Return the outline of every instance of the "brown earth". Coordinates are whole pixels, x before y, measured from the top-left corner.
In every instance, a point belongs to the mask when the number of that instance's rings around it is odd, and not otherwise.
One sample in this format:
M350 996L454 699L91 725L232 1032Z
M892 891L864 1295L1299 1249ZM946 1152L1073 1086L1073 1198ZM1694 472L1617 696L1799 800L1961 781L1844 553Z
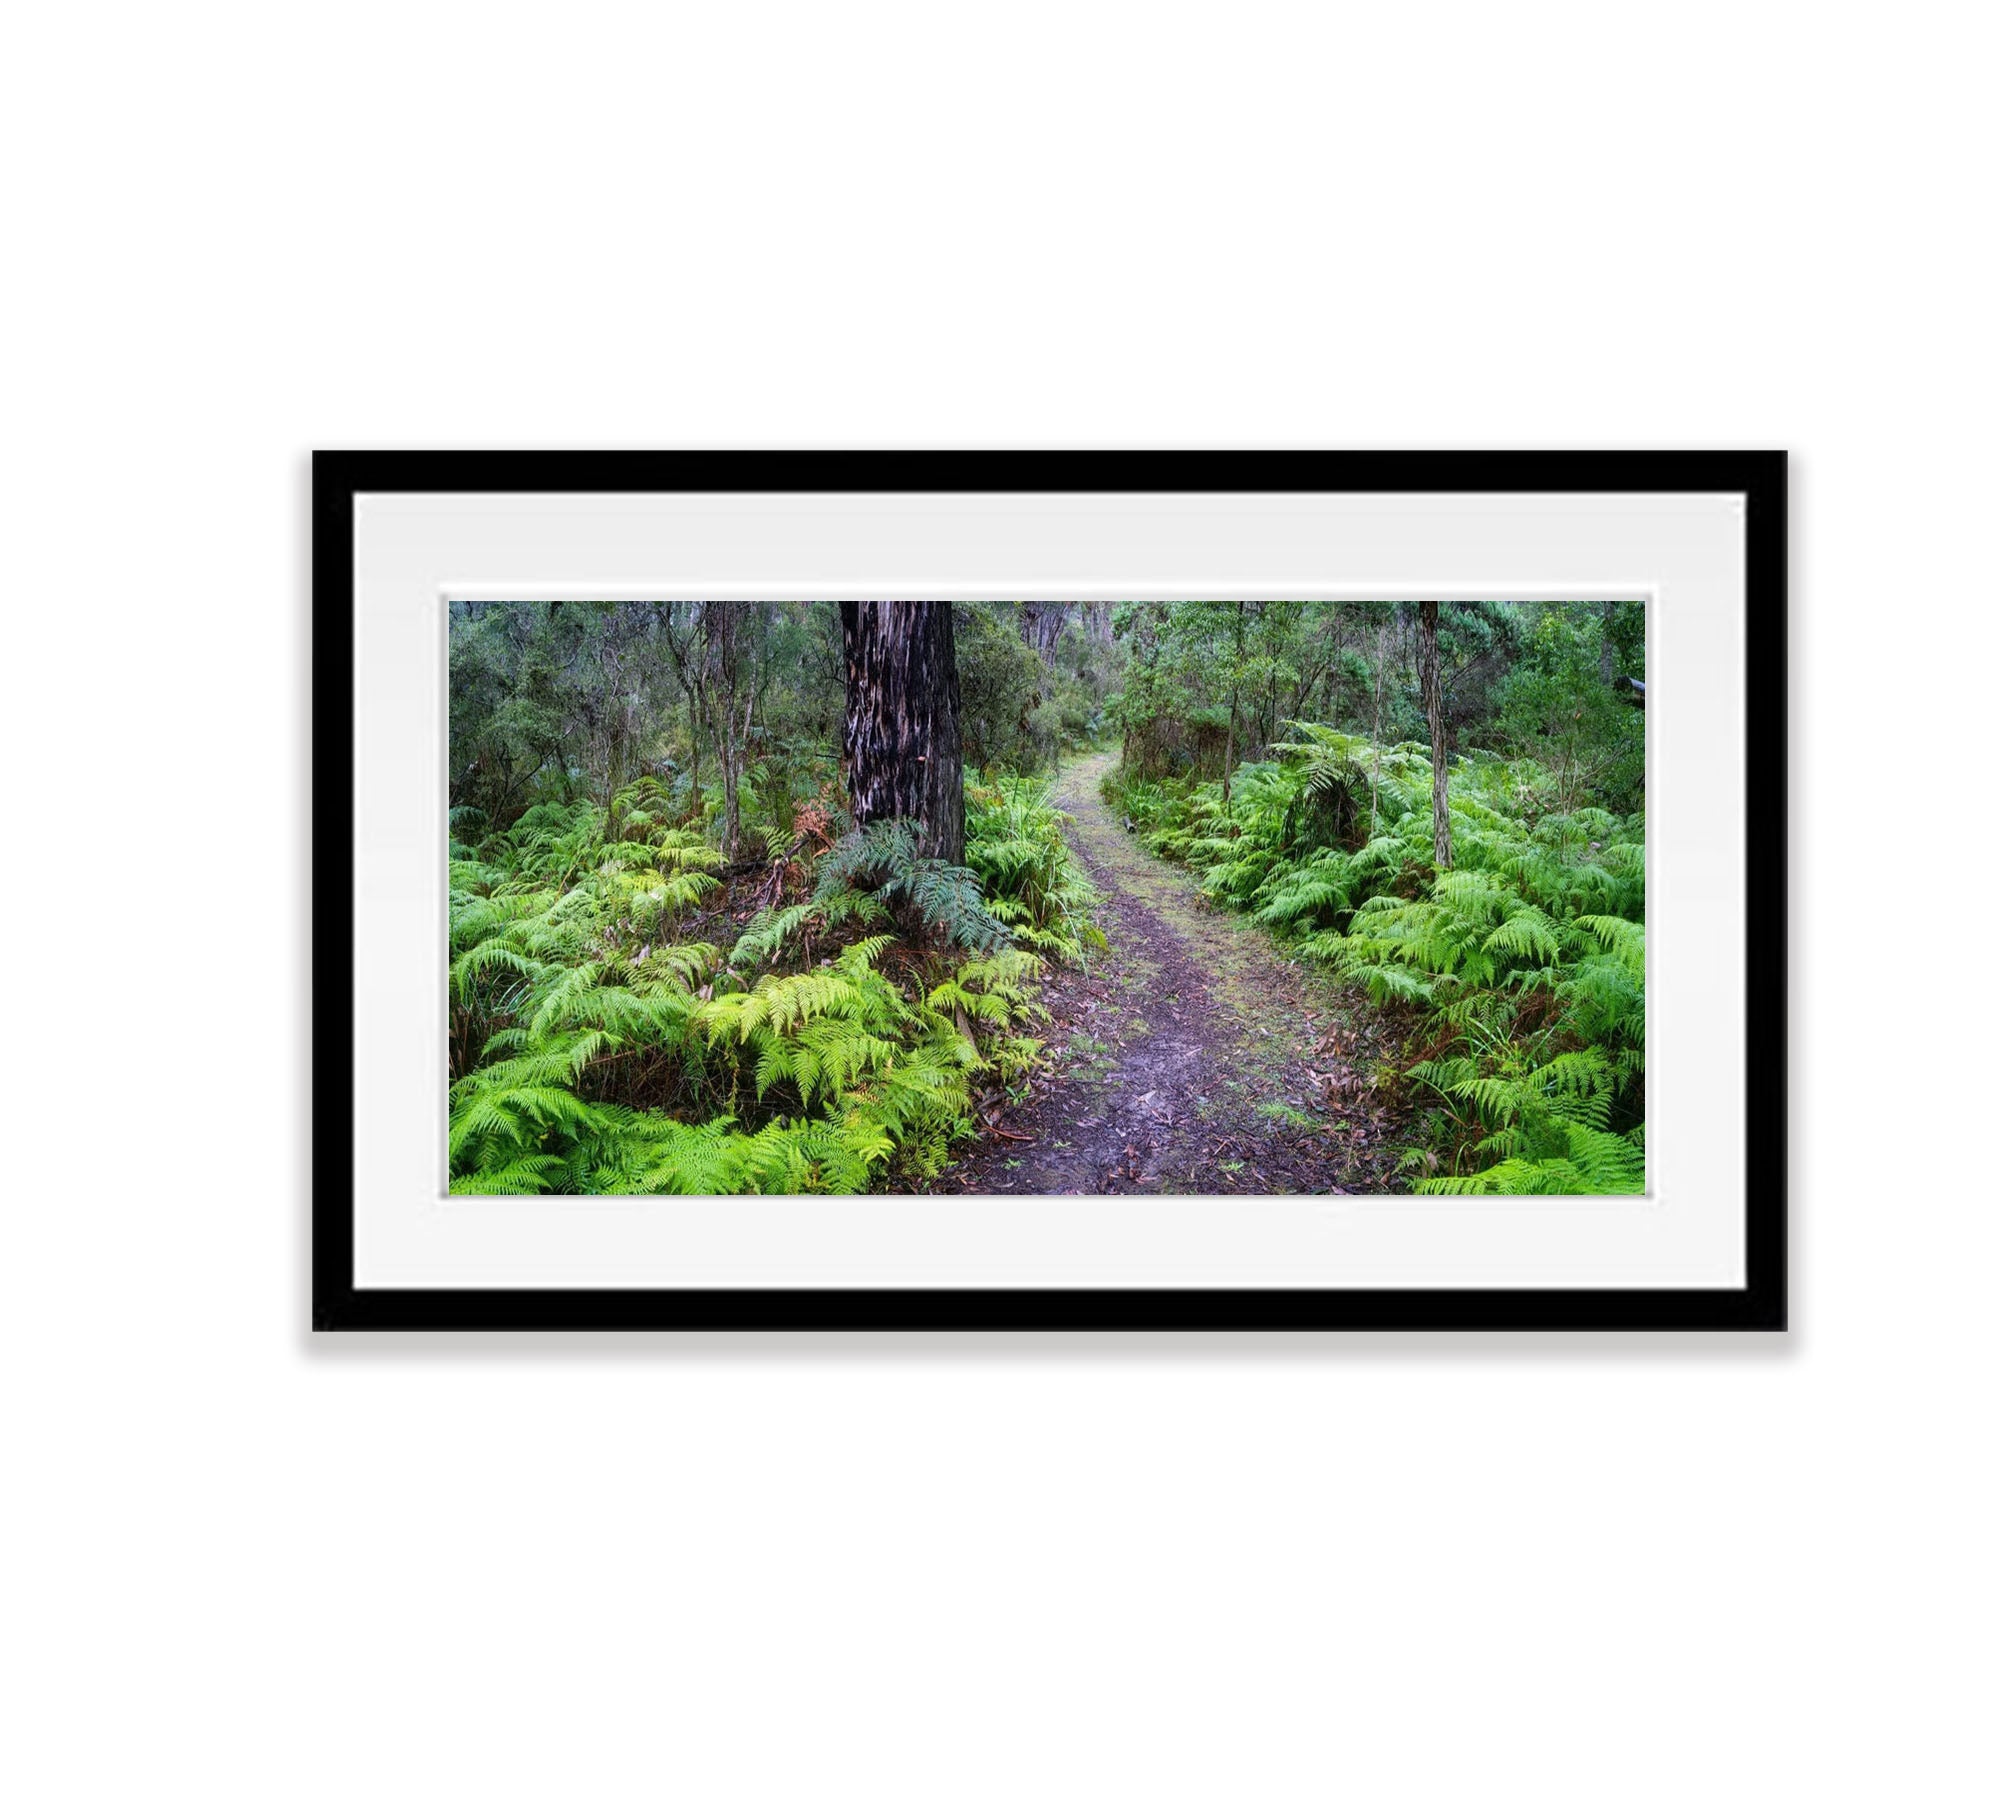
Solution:
M1396 1054L1395 1032L1372 1007L1288 958L1268 933L1208 903L1194 874L1147 854L1100 797L1098 784L1113 760L1107 754L1072 764L1058 781L1052 800L1070 816L1069 838L1104 899L1098 918L1110 942L1083 967L1052 971L1041 995L1053 1016L1040 1030L1050 1048L1026 1092L986 1108L981 1137L936 1179L930 1191L1014 1193L1346 1193L1407 1191L1410 1179L1395 1175L1394 1119L1372 1084L1376 1067Z

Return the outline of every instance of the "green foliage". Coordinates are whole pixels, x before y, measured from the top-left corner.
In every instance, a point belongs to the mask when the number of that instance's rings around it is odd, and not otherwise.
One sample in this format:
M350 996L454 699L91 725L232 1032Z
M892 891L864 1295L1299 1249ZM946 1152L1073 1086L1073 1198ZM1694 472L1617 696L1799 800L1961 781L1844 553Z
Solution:
M1411 606L1313 601L1224 602L1141 602L1119 608L1115 627L1131 658L1111 713L1124 732L1124 766L1142 777L1221 778L1225 761L1263 761L1278 751L1288 720L1310 719L1318 728L1366 731L1386 744L1425 737L1426 720L1419 689ZM1537 616L1533 606L1506 602L1455 602L1443 606L1437 628L1444 713L1452 747L1500 747L1494 726L1500 687L1518 665Z
M889 817L851 832L820 860L817 898L825 903L845 891L869 891L914 919L923 929L967 950L989 952L1010 940L1009 928L985 908L978 877L971 869L922 854L914 821Z
M1510 747L1538 758L1546 777L1550 810L1575 812L1594 794L1619 810L1639 805L1644 782L1644 718L1627 699L1632 689L1606 684L1602 671L1607 648L1614 668L1632 661L1634 623L1643 629L1643 609L1635 606L1614 607L1610 622L1597 607L1552 605L1542 608L1524 660L1497 689L1498 733Z
M1211 903L1242 912L1397 1015L1411 1042L1397 1084L1422 1110L1417 1177L1463 1192L1602 1191L1644 1178L1644 608L1600 603L1448 602L1437 629L1455 869L1434 867L1429 744L1409 606L1320 601L953 604L967 782L965 868L917 856L912 831L892 821L853 833L840 801L841 635L831 603L453 602L450 608L450 1142L454 1188L483 1193L847 1191L921 1179L965 1129L974 1082L1014 1080L1035 1058L1035 968L1100 948L1092 895L1034 772L1107 730L1123 731L1125 763L1107 791L1147 848L1195 868Z
M1030 770L1051 764L1062 748L1059 713L1043 704L1050 673L1039 652L1024 637L1011 608L961 603L953 608L965 760L969 766L1007 767Z
M1040 608L1046 651L1030 640L1038 625L1015 603L955 602L954 621L965 763L995 773L1032 773L1053 768L1065 750L1098 743L1105 724L1105 700L1124 658L1122 649L1092 636L1082 607Z
M1061 830L1065 817L1050 804L1046 782L1004 777L986 784L968 783L966 798L966 858L981 883L987 913L1011 928L1015 939L1040 953L1065 962L1081 961L1090 949L1103 949L1106 939L1090 915L1100 899L1071 852Z
M1643 819L1586 806L1550 813L1540 766L1481 752L1455 760L1450 797L1455 868L1434 867L1428 757L1417 744L1381 745L1295 721L1276 761L1239 768L1226 804L1219 783L1153 782L1120 773L1105 782L1106 799L1125 812L1147 848L1202 871L1204 892L1216 903L1246 913L1385 1007L1405 1009L1419 1055L1400 1079L1426 1109L1427 1144L1414 1154L1423 1193L1609 1193L1643 1188L1645 924ZM1325 796L1341 796L1331 822L1352 821L1344 841L1329 842Z
M1045 1015L1034 997L1042 957L1073 957L1104 941L1087 913L1092 899L1039 785L1010 779L967 793L974 870L917 858L897 821L848 837L821 858L813 897L759 912L724 951L700 932L722 930L721 854L694 829L666 823L661 784L649 777L620 791L617 814L585 804L541 803L504 831L450 842L451 1190L461 1194L855 1192L934 1175L967 1127L974 1079L1016 1079L1040 1047L1023 1029ZM474 833L485 821L476 809L457 810L454 829Z

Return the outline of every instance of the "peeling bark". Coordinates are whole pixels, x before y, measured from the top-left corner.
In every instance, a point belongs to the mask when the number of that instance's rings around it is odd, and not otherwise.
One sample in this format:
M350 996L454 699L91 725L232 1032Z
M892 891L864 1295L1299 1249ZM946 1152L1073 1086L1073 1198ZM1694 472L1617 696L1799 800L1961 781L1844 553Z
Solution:
M917 820L923 853L957 864L964 860L964 820L960 701L952 613L948 602L841 602L840 606L846 685L843 750L854 817L860 826L888 816Z

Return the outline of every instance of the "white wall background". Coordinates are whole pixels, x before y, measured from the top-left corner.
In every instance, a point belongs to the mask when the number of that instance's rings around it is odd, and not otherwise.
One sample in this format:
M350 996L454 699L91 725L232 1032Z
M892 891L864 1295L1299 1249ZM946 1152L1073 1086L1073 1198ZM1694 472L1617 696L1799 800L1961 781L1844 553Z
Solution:
M1996 379L1991 50L1971 7L1256 7L450 8L35 8L10 22L1 124L9 270L0 288L0 587L7 609L5 1442L2 1786L24 1795L1438 1795L1586 1796L1992 1790L1995 1200L1985 888L1966 879L1967 838L1989 838ZM1767 445L1795 451L1797 1331L1787 1343L773 1344L308 1344L303 1329L305 451L312 445Z

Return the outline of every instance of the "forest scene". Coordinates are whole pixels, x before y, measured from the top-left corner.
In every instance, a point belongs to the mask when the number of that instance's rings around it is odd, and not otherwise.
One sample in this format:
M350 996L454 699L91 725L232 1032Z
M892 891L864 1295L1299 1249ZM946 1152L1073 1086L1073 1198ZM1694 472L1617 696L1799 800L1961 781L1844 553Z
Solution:
M1645 609L1639 600L770 601L450 601L448 1160L453 1194L1619 1194L1645 1188Z

